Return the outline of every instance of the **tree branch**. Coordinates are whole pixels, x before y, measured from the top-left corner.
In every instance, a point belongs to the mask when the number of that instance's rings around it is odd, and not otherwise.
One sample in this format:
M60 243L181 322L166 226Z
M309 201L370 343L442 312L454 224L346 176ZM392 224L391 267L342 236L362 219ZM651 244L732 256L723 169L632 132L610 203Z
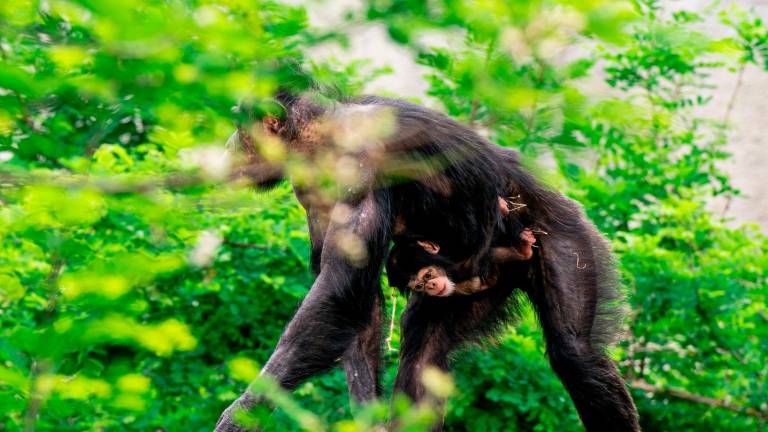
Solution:
M268 247L264 245L252 243L234 241L227 238L223 239L223 243L228 245L232 247L243 248L259 249L264 250L268 249Z
M724 409L738 413L758 418L762 420L768 420L768 412L763 411L750 407L745 407L723 400L695 394L682 389L672 388L665 388L653 385L644 380L639 379L629 381L629 385L635 389L660 395L667 396L686 401Z
M278 164L266 163L257 163L235 168L229 177L224 179L212 179L198 173L176 173L155 176L145 175L139 177L117 176L107 176L94 178L90 176L58 172L47 175L17 171L0 171L0 189L4 186L24 186L38 184L51 184L69 189L80 189L87 188L94 189L107 194L128 194L135 193L140 194L152 192L158 189L167 189L176 190L206 185L219 184L245 180L256 184L274 177L280 173L281 168Z

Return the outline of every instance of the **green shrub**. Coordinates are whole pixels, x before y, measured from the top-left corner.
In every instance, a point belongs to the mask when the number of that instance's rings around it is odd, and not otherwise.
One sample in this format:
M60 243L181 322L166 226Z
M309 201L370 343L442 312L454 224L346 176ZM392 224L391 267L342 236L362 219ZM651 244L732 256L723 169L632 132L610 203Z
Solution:
M287 183L263 194L224 181L230 162L220 149L238 122L271 108L270 98L279 83L295 79L284 59L307 63L313 75L347 93L359 93L367 81L387 70L370 70L363 61L310 63L305 54L322 43L345 43L345 34L310 27L305 8L264 0L106 1L29 1L0 3L0 428L11 430L210 430L219 414L255 376L312 281L308 266L308 242L304 216ZM423 2L395 0L368 2L361 14L349 14L351 24L384 23L392 39L413 51L428 71L429 95L451 115L475 127L501 145L518 148L537 175L582 202L591 218L614 244L627 285L632 310L625 340L612 352L636 397L644 430L759 430L766 427L768 240L753 227L739 227L707 209L711 200L738 195L718 166L726 155L728 109L721 119L704 119L696 109L705 103L708 74L716 68L768 67L768 28L758 17L732 8L718 14L729 35L717 40L696 30L703 17L689 12L663 13L655 1L544 1ZM525 307L519 324L505 329L491 346L471 347L455 357L456 392L449 402L446 426L452 430L577 430L581 428L568 396L547 364L539 330L531 311ZM387 402L350 410L342 371L335 370L303 384L291 398L264 380L255 384L279 409L260 408L253 415L267 430L368 430L391 414ZM434 412L399 400L392 405L402 430L425 430ZM424 44L434 32L465 42L437 49ZM398 353L385 354L384 386L391 389ZM614 89L598 97L586 90L598 77ZM540 168L548 157L553 169Z

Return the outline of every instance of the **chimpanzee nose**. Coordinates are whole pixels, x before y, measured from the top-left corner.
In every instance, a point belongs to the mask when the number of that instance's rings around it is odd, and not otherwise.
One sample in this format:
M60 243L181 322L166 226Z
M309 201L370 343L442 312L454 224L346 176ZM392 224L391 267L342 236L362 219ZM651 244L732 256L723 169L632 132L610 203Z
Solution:
M425 289L428 291L433 291L437 289L437 283L435 279L432 279L425 284Z

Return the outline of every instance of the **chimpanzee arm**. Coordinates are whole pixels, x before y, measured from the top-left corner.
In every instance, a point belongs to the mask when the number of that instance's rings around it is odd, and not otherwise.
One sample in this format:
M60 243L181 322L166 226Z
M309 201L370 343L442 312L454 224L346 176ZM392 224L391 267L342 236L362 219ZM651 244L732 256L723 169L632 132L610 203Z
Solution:
M287 389L292 389L309 377L329 368L347 352L356 337L369 327L375 312L377 298L381 296L380 274L390 238L392 221L387 190L378 190L370 192L354 203L337 204L325 237L319 275L280 339L275 350L261 372L276 379L280 385ZM234 421L233 416L236 409L248 409L257 403L256 398L247 391L223 413L217 425L216 431L244 431ZM355 384L360 388L370 388L368 381ZM376 371L364 370L368 377L376 376Z
M488 289L490 286L484 283L480 277L475 276L467 280L455 283L455 293L463 295L470 295Z
M527 257L520 252L516 247L495 247L491 249L491 261L498 264L510 262L515 261L523 261L528 259L531 257Z

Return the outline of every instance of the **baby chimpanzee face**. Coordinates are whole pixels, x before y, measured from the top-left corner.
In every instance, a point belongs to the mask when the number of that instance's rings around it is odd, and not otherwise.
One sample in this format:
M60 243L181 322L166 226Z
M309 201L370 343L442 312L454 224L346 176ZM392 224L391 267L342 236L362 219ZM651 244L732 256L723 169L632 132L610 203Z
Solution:
M417 240L419 241L408 241L403 244L396 244L391 251L387 264L387 270L390 284L398 288L402 291L407 290L423 293L432 296L451 296L455 290L455 284L450 275L456 265L446 258L438 254L440 249L438 245L429 241Z
M443 297L452 295L455 289L455 284L448 276L446 272L443 268L436 266L429 266L421 269L413 276L410 279L407 287L416 292L422 292L432 296L439 296Z

